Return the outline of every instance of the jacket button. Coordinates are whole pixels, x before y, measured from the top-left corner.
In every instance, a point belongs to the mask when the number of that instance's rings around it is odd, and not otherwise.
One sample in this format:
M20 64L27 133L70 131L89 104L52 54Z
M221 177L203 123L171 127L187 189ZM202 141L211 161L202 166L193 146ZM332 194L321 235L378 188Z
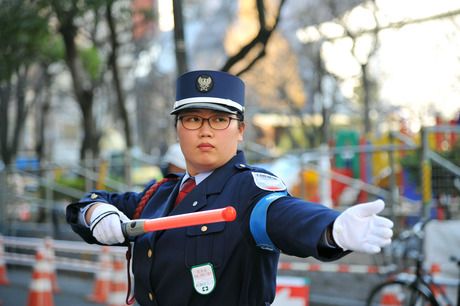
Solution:
M192 203L193 208L194 207L198 205L198 203L199 202L195 201Z
M201 231L204 232L206 232L208 228L207 229L207 225L206 227L205 225L201 227Z
M151 301L153 301L154 297L153 293L149 292L148 294L150 302Z
M90 198L94 200L95 199L99 196L98 195L94 193L92 193L90 197Z
M153 253L151 249L148 249L147 255L150 259L151 258Z

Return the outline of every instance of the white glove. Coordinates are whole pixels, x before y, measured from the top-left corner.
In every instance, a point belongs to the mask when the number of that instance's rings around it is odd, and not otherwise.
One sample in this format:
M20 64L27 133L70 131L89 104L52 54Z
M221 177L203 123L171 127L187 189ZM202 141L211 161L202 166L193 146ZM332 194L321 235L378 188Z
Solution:
M114 206L109 204L101 203L94 209L91 215L90 222L90 227L92 234L100 243L107 244L123 243L126 240L122 232L121 223L125 221L129 221L129 219L124 213L120 211Z
M335 241L342 249L347 250L369 253L376 253L380 252L381 248L391 243L393 222L386 218L376 215L383 210L385 205L381 199L375 201L356 205L347 209L337 217L333 225L333 229L332 234Z

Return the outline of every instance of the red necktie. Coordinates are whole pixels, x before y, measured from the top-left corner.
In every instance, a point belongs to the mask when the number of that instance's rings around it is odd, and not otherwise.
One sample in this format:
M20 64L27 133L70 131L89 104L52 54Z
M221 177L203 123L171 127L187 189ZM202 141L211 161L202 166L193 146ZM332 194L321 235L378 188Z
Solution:
M174 207L178 205L189 192L196 186L195 179L190 177L186 180L181 189L179 192L178 196L176 198Z

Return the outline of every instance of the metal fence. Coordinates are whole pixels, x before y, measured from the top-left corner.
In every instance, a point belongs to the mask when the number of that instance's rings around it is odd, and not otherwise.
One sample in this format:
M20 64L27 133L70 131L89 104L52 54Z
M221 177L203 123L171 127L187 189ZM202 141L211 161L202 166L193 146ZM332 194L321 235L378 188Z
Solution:
M88 191L95 189L106 189L116 191L141 190L142 186L152 179L157 179L161 177L161 171L159 167L159 160L153 157L134 157L128 156L114 160L95 160L85 161L81 164L67 165L55 163L33 163L19 167L5 167L0 170L0 221L0 233L7 235L41 237L49 236L60 239L72 238L69 228L65 223L65 207L70 203L82 197ZM146 175L138 175L142 172Z
M269 161L262 164L283 179L287 184L291 194L341 210L353 204L380 198L387 203L385 214L396 221L397 226L403 227L411 225L418 218L430 216L434 218L458 218L460 202L460 125L425 127L417 137L412 137L399 133L390 133L384 142L377 140L362 141L358 144L336 144L332 146L322 146L314 150L291 152L275 158L264 151L264 159ZM54 163L44 164L30 168L0 168L0 232L5 235L41 237L50 236L57 239L71 239L76 238L65 223L64 214L66 205L85 194L83 190L100 189L109 189L115 191L140 190L149 179L157 179L161 177L159 158L144 156L140 159L129 156L122 156L116 159L87 161L78 165L61 165ZM143 175L143 181L133 181L133 168ZM245 150L257 151L253 146L246 145Z

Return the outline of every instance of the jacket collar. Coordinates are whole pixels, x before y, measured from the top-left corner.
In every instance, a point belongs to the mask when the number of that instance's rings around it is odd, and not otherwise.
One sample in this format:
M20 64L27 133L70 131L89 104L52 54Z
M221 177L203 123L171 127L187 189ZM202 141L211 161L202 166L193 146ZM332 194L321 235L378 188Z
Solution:
M239 170L234 165L246 164L246 160L242 151L237 151L237 154L225 164L219 168L218 168L206 179L201 183L205 184L206 192L208 194L220 193L224 187L225 184L230 177L235 174Z
M195 189L189 193L198 195L190 198L186 197L178 206L172 214L179 214L187 212L197 211L207 205L207 195L220 193L224 187L229 178L241 169L240 165L245 165L246 162L243 151L238 151L236 155L221 167L214 170L213 173L200 183ZM172 192L169 201L171 206L179 189L179 184L178 183Z

